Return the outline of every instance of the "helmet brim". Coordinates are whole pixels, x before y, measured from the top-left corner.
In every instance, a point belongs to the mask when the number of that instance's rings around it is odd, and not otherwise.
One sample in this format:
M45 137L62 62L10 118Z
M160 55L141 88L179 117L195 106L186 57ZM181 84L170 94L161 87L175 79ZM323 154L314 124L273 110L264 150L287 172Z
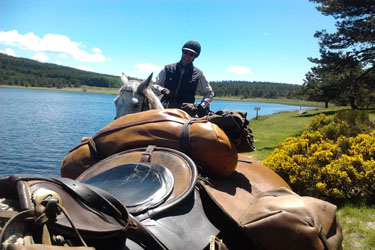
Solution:
M181 50L184 50L194 53L196 57L198 56L197 52L189 48L184 48Z

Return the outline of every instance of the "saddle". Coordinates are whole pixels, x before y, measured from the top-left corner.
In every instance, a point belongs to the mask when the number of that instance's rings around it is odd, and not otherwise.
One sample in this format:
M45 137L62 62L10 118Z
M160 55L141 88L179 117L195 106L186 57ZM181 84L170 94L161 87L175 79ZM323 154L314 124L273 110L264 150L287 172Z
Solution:
M87 241L98 249L108 247L105 243L97 245L98 241L90 241L90 237L94 234L100 242L109 239L121 244L112 244L111 249L224 249L292 249L341 249L342 237L342 229L335 216L336 206L327 202L310 197L302 197L292 192L287 184L273 171L256 162L251 162L251 158L239 155L239 161L233 174L226 178L220 178L209 175L203 171L186 155L174 149L151 146L129 150L115 154L97 163L84 172L74 181L70 180L65 183L57 182L61 186L76 190L78 203L86 209L92 209L100 214L105 212L92 203L81 201L82 192L75 189L75 185L88 187L107 199L126 214L125 219L129 226L120 233L116 230L123 225L116 220L116 213L107 212L106 221L115 230L109 230L89 221L87 227L91 225L90 232L81 224L76 222L78 230ZM69 239L78 240L71 231L68 235L64 230L72 228L61 219L50 227L52 232L64 232ZM63 202L69 211L70 203ZM126 211L117 203L126 205ZM20 199L30 200L23 194ZM56 231L61 227L66 228L62 231ZM56 186L56 179L51 182ZM36 182L31 179L25 182ZM110 197L116 197L114 202ZM47 182L50 190L51 183Z
M128 208L130 213L139 221L169 249L203 249L209 245L211 236L216 237L219 233L219 229L206 217L200 194L196 188L198 173L196 165L188 156L174 149L151 146L129 150L113 155L96 164L81 174L76 180L85 183L95 185L116 195L125 204L129 204ZM153 181L150 179L146 181L138 169L133 166L136 164L150 167L146 172L149 178L154 168L159 174ZM162 183L166 181L165 186L169 186L169 183L173 183L171 193ZM150 182L162 182L159 185L149 186ZM131 169L124 178L125 169ZM161 173L168 173L166 177L159 175ZM133 201L130 197L136 197L137 201ZM170 192L167 196L162 195ZM153 201L149 202L151 197Z
M12 176L2 181L3 185L12 188L11 194L18 193L21 211L32 211L36 205L39 190L49 190L54 192L69 213L74 225L69 224L63 215L57 216L57 220L48 223L48 228L52 235L59 234L73 242L72 246L79 245L77 233L72 230L73 225L82 237L88 246L93 246L97 249L122 249L203 249L210 244L215 245L223 244L215 237L220 233L218 229L206 218L199 191L195 188L197 180L198 172L194 163L190 158L174 149L150 147L131 150L114 155L96 164L81 175L77 180L65 179L46 179L33 176L25 177ZM114 206L116 210L122 211L121 217L112 211L105 211ZM5 235L2 239L9 238L9 230L7 225L4 229ZM43 243L40 237L36 237L38 244ZM29 226L25 231L29 232L33 230ZM104 202L100 197L109 202Z
M160 147L150 146L146 148L133 149L116 154L94 165L79 176L77 180L94 185L109 191L105 181L116 182L116 172L124 172L123 168L132 168L133 162L154 164L158 166L163 166L171 172L174 180L173 189L170 196L161 201L155 201L156 206L152 205L146 207L140 203L134 207L129 207L129 211L166 246L170 249L201 249L209 245L211 235L216 239L222 239L220 246L228 245L230 249L340 249L342 238L342 230L335 217L336 206L327 202L311 197L302 197L292 192L288 184L270 169L256 162L251 162L250 157L239 155L239 161L233 174L226 178L219 178L204 174L204 172L195 170L195 165L188 156L176 150ZM115 183L116 188L110 192L120 194L129 189ZM125 198L119 198L126 204Z

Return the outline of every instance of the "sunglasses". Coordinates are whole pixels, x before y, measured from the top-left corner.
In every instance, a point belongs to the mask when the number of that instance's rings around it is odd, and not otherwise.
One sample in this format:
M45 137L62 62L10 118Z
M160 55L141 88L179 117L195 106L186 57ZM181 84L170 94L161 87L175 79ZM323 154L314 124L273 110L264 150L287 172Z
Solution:
M189 55L191 57L195 56L197 54L184 50L182 51L184 55Z

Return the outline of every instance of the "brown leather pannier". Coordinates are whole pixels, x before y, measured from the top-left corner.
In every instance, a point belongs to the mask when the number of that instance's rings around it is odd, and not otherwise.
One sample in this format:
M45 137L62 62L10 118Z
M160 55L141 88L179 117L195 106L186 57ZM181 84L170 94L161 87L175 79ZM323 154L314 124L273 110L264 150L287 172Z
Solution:
M169 109L165 110L151 110L139 113L131 114L121 117L115 120L101 130L95 135L84 141L72 150L64 159L61 166L61 177L76 178L85 170L100 160L119 152L134 148L147 146L151 144L157 146L170 148L182 151L189 155L194 161L198 165L211 174L218 176L229 176L235 169L238 158L237 151L225 133L217 125L205 120L192 120L190 116L184 111L176 109Z
M248 243L255 245L255 249L263 249L294 250L305 249L307 250L342 249L342 243L343 239L342 228L336 217L336 206L328 202L311 197L304 196L300 196L286 187L282 187L262 192L237 186L236 178L233 174L230 178L209 182L199 181L199 185L214 202L221 211L234 222L239 233L247 236ZM232 189L232 193L227 192Z

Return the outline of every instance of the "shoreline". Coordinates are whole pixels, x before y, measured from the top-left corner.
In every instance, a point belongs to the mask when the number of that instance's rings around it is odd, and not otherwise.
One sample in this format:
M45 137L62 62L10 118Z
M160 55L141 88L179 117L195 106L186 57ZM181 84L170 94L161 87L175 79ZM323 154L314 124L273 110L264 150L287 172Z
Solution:
M229 96L227 97L214 97L214 100L233 101L245 102L268 103L272 103L288 105L301 106L306 106L320 108L324 108L324 102L315 102L302 100L290 99L277 99L255 98L242 98ZM35 87L29 87L10 85L0 85L0 88L5 88L28 89L40 90L53 91L75 92L84 93L107 94L117 95L118 91L118 88L91 87L85 85L79 88L57 88ZM202 96L196 96L197 101L202 98ZM331 107L336 107L332 104L330 104Z

